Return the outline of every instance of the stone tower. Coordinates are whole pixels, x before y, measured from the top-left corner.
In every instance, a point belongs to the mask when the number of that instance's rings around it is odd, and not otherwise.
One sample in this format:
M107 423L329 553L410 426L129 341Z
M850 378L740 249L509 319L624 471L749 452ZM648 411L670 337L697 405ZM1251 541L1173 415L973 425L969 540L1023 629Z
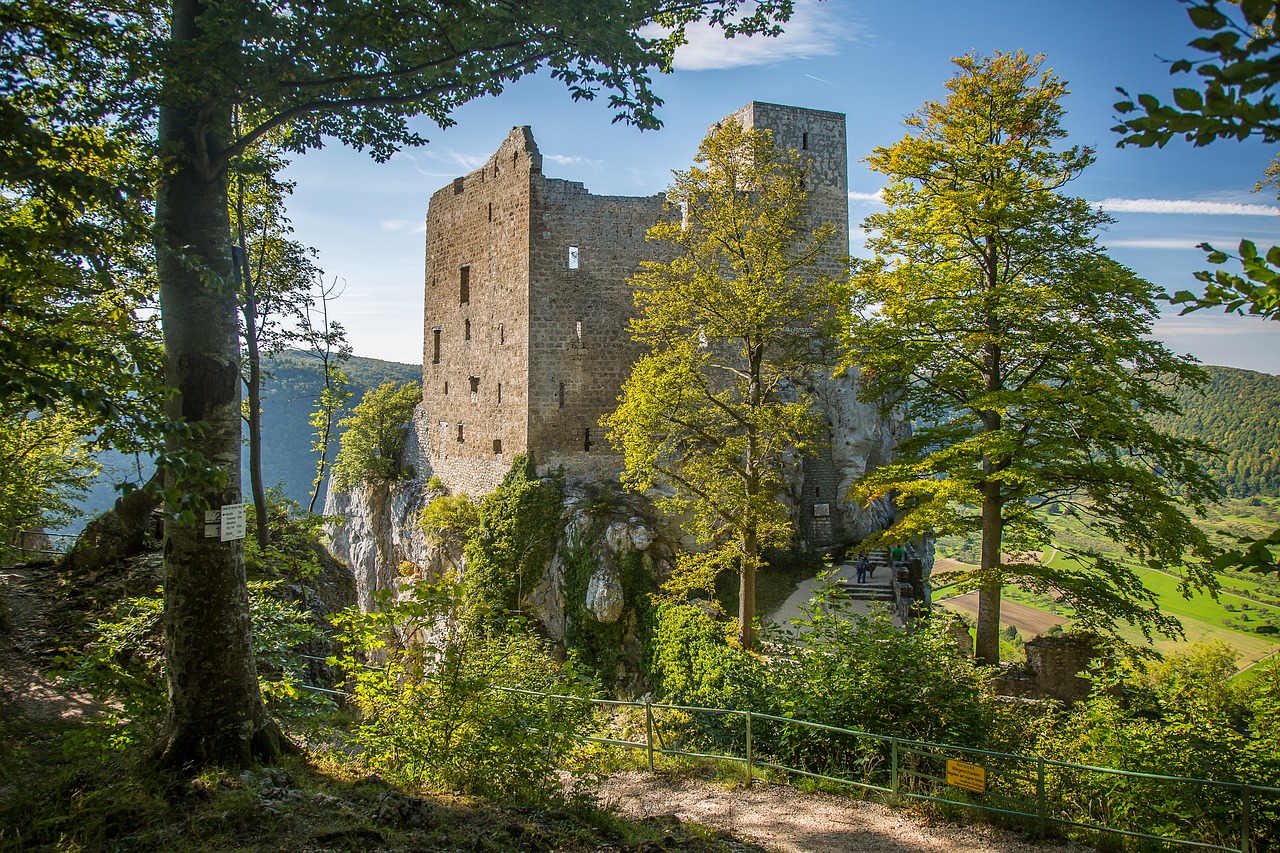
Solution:
M654 247L645 245L646 230L666 215L663 197L609 197L592 195L581 183L543 177L540 154L529 127L516 127L484 166L433 194L427 216L423 381L429 467L451 488L477 494L493 489L516 454L532 449L540 462L557 464L577 473L607 473L617 467L597 424L614 407L622 383L639 351L625 330L634 309L629 280L643 258L657 257Z
M479 495L494 489L516 454L533 450L539 463L561 466L576 476L613 478L621 468L621 459L609 450L598 421L616 406L620 388L641 350L629 338L626 327L635 310L630 280L644 259L660 260L666 248L645 241L646 230L663 218L676 216L661 197L593 196L581 183L544 177L539 150L529 127L516 127L483 166L434 193L427 213L424 315L423 402L417 416L418 471L430 471L452 490ZM834 272L848 248L847 152L844 114L753 101L723 120L771 130L775 144L802 153L808 161L809 230L829 221L837 227L830 264ZM795 496L803 538L811 544L829 544L844 530L838 501L849 481L838 454L825 451L805 460ZM825 405L851 395L851 389L816 380ZM834 427L841 414L832 411L828 419Z

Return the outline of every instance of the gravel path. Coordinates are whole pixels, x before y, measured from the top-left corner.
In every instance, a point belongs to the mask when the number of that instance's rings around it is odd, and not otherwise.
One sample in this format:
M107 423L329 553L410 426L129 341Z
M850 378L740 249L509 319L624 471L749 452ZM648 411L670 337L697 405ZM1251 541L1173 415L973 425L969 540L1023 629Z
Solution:
M749 790L721 788L700 779L651 775L642 771L628 771L609 778L600 789L602 799L626 816L637 819L668 815L725 831L770 850L791 853L967 853L1082 853L1093 848L1061 840L1033 841L1020 834L983 825L962 826L941 822L907 809L891 809L883 805L822 794L803 793L787 785L758 782Z

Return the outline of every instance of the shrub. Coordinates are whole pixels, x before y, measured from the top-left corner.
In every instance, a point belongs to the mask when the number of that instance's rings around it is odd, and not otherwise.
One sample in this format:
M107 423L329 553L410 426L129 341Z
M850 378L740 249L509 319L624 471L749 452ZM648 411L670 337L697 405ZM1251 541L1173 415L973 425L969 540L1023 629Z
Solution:
M363 614L353 609L335 617L344 651L339 660L361 715L353 735L370 767L405 782L536 802L559 795L560 787L555 767L575 744L571 737L591 716L591 705L560 700L549 706L544 698L515 691L543 691L587 697L592 692L590 683L573 680L559 668L541 642L520 624L507 631L475 632L463 625L461 588L453 579L414 583L405 599L394 603L384 593L375 612ZM369 659L379 659L378 666L366 666ZM493 684L516 690L496 690Z
M339 451L332 468L332 479L338 490L349 491L360 484L393 480L399 475L398 459L403 447L404 425L410 418L422 395L420 386L414 383L387 382L365 393L363 399L339 425L345 429L339 440Z
M1218 641L1197 644L1187 653L1173 654L1145 671L1125 662L1114 663L1096 678L1094 692L1041 736L1039 749L1048 759L1175 776L1276 786L1280 778L1274 751L1280 743L1274 724L1274 702L1280 691L1268 695L1267 683L1253 685L1258 692L1252 698L1230 681L1235 673L1235 651ZM1086 773L1065 768L1055 771L1050 784L1064 809L1109 820L1118 827L1175 835L1236 847L1240 794L1221 789ZM1260 815L1254 818L1257 830L1274 836L1277 823Z
M61 662L71 679L86 686L97 700L119 706L121 719L130 725L120 733L122 742L148 738L158 724L166 703L162 622L163 601L161 597L133 597L115 605L111 617L97 622L94 639L82 655L64 657ZM319 710L332 706L323 696L301 688L308 667L296 654L297 648L325 637L304 612L274 594L280 582L255 581L248 584L253 628L254 652L262 694L274 714L295 718L312 716Z
M463 583L464 619L471 628L497 629L519 610L521 601L535 586L553 557L562 529L563 488L556 477L538 478L533 455L517 455L502 482L481 504L478 525L465 547L466 569Z

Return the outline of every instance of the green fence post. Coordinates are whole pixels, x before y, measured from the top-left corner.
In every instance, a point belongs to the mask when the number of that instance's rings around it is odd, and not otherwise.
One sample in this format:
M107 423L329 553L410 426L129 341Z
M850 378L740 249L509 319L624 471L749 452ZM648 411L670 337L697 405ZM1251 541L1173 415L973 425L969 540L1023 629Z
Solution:
M1242 786L1241 792L1242 802L1241 831L1241 853L1250 853L1251 849L1251 830L1250 797L1249 792L1250 786L1246 784Z
M645 703L645 715L646 735L647 757L647 765L649 773L654 773L654 748L653 743L654 739L652 706L650 701L646 696Z
M547 744L547 749L549 756L553 751L553 694L547 692L546 697L546 722Z
M1047 814L1045 776L1045 763L1043 757L1037 757L1037 803L1038 825L1038 838L1042 840L1046 837L1046 820Z
M899 765L898 738L891 738L891 792L894 797L898 796L899 788Z
M752 720L752 715L750 710L745 711L746 729L746 736L745 757L746 765L745 769L747 788L751 787L753 779L752 773L753 755Z

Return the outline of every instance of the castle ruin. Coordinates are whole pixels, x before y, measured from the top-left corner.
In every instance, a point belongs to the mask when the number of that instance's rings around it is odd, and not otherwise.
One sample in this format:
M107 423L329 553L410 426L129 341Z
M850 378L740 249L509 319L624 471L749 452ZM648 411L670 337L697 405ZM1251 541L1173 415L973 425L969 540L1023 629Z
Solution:
M616 407L620 388L642 350L628 335L628 323L635 313L631 280L643 260L666 260L670 249L644 240L650 226L680 213L666 207L663 197L594 196L580 183L543 176L542 158L529 126L514 128L484 166L434 192L427 213L424 302L423 403L417 416L424 463L450 490L482 495L496 487L516 454L532 450L540 464L562 467L573 476L616 477L622 460L606 443L598 421ZM847 149L844 114L753 101L723 120L771 131L776 145L800 152L807 159L808 230L830 221L837 228L830 265L835 272L848 245ZM802 538L815 545L829 545L844 531L837 505L843 495L841 468L828 449L803 461L803 482L796 485ZM818 396L825 402L848 393L826 382Z

